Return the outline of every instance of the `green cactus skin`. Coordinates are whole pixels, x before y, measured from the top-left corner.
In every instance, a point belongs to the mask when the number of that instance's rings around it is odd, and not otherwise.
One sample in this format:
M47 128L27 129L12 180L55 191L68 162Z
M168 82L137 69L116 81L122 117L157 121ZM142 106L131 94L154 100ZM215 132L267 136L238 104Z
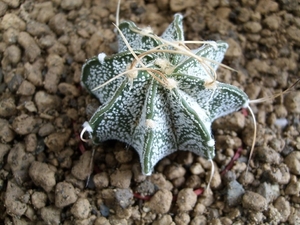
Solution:
M81 80L84 87L99 99L102 104L89 121L84 124L84 132L87 131L95 144L108 140L119 140L132 146L139 154L143 174L150 175L158 161L168 155L179 150L190 151L209 160L213 159L215 155L214 140L212 136L211 125L213 120L248 106L249 99L245 93L236 87L231 85L213 81L210 72L215 72L223 58L228 45L221 41L204 44L199 48L189 51L204 60L203 64L196 58L182 53L173 46L167 45L161 39L174 43L184 40L182 21L182 15L176 14L173 21L159 39L154 34L148 35L132 22L124 22L119 25L120 30L134 51L130 50L122 37L118 35L118 53L109 57L102 53L88 60L83 66ZM171 88L154 79L153 75L139 64L134 67L139 69L135 78L124 75L111 80L119 74L125 72L135 59L134 54L138 56L156 47L161 51L155 51L145 55L141 60L142 64L146 67L163 73L173 85ZM168 71L159 61L167 62ZM97 89L94 88L110 80L107 84Z

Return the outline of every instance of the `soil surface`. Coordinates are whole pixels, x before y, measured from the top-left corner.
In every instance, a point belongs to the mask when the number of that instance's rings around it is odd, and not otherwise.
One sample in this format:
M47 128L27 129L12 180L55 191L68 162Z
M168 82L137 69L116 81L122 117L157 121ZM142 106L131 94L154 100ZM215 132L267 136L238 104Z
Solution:
M82 142L79 137L83 123L89 119L100 103L80 86L81 68L86 59L104 51L108 56L116 51L116 38L114 26L117 0L67 0L37 1L1 0L0 5L0 176L0 224L80 224L84 225L133 224L269 224L300 224L300 91L296 87L290 92L273 100L251 105L256 116L258 129L255 151L247 174L246 167L253 136L253 121L246 111L237 112L215 121L213 128L216 144L215 171L211 185L212 191L203 192L210 176L210 164L202 158L189 152L178 152L160 160L152 176L146 177L141 174L138 156L135 150L123 143L108 141L99 146L93 146ZM293 0L233 0L229 1L221 0L164 0L160 1L126 0L121 3L120 19L133 21L140 26L151 26L156 34L161 34L173 18L174 13L183 13L186 40L224 40L230 45L223 63L239 72L219 68L218 80L238 86L252 99L266 97L286 89L300 77L299 65L300 45L300 2ZM232 158L237 159L231 164Z

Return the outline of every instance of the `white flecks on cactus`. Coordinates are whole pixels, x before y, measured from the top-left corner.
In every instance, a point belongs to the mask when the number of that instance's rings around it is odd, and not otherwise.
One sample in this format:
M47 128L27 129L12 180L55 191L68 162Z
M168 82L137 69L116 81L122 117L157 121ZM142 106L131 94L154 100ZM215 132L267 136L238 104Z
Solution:
M211 129L211 122L217 118L228 114L248 105L248 98L246 94L236 87L216 81L216 71L222 60L228 46L225 42L219 41L198 42L203 44L199 49L190 50L185 44L182 23L182 15L176 14L174 20L160 37L153 34L151 29L140 29L132 22L124 22L119 25L118 47L119 53L108 57L103 53L87 61L83 66L81 79L82 85L99 99L102 104L89 121L85 123L83 132L88 132L95 144L110 139L122 141L130 145L138 152L142 167L142 172L147 175L151 174L156 163L164 157L178 150L190 151L209 160L215 156L215 144Z

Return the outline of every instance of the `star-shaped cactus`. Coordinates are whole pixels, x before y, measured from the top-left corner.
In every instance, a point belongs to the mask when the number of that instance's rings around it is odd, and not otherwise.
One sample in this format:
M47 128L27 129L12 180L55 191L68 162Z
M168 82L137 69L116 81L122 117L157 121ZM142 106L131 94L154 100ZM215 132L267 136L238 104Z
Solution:
M132 22L122 22L118 28L118 53L109 57L102 53L88 60L84 65L82 71L82 85L99 99L102 104L89 121L84 124L83 132L88 132L94 143L98 143L111 139L122 141L134 147L140 158L143 174L150 175L157 162L164 157L178 150L190 151L207 159L211 160L215 154L215 143L212 136L211 125L212 121L219 117L226 115L248 105L248 97L244 92L234 86L216 81L216 71L222 60L228 45L224 42L195 42L203 44L199 49L190 50L185 43L195 43L184 40L182 21L182 16L176 13L174 20L160 38L153 33L150 28L140 29Z

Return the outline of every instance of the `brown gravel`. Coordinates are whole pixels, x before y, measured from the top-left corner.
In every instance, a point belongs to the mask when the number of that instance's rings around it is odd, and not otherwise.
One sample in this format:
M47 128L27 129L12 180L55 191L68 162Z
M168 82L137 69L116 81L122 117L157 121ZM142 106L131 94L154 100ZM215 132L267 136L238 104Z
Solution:
M110 140L96 147L80 142L79 135L83 122L89 119L100 103L80 87L81 68L86 59L104 51L108 55L115 53L117 47L114 28L117 1L67 0L37 1L1 0L0 5L0 212L0 224L55 224L107 225L114 224L152 224L156 225L175 224L300 224L300 96L299 85L290 92L271 101L251 105L256 116L258 127L257 140L254 155L250 163L249 172L245 172L249 151L253 138L253 123L251 117L237 112L215 121L213 127L216 144L215 171L211 185L212 190L200 194L207 184L211 171L209 162L189 152L177 152L161 160L150 177L142 176L137 153L127 145ZM217 75L220 81L233 84L244 90L251 99L263 98L286 89L300 77L299 63L300 47L300 2L292 0L235 0L229 1L213 0L207 1L177 0L122 1L120 16L121 20L132 20L140 26L151 26L156 33L160 34L172 20L173 13L183 13L186 40L225 40L230 45L223 63L234 68L237 72L220 68ZM243 147L239 158L227 174L222 173L239 147Z

